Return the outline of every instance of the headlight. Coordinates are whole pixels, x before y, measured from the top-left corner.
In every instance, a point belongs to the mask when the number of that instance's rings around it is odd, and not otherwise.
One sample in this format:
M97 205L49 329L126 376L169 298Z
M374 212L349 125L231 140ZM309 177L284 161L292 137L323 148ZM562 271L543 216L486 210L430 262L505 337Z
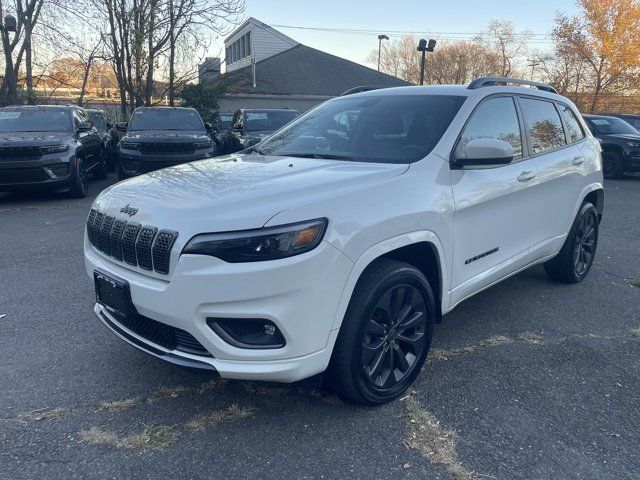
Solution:
M193 237L185 247L182 253L208 255L213 256L230 263L253 262L279 259L301 254L314 249L321 241L327 228L327 218L322 218L298 223L252 230L214 234L203 234Z
M634 148L640 148L640 142L633 141L629 141L628 143L627 141L627 145Z
M66 152L68 149L68 145L64 144L66 145L56 145L39 147L42 154L46 154L59 153Z
M120 143L120 147L124 149L132 150L136 150L140 149L140 143L133 142L127 141L121 141Z
M211 148L212 146L212 141L210 140L206 142L202 142L194 143L194 149L198 150L199 149L204 149Z

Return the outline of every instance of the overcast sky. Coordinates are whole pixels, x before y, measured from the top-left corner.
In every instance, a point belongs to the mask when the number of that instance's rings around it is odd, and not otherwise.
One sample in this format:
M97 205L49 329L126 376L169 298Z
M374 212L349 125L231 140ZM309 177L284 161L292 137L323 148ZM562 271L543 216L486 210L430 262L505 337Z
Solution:
M344 0L323 0L316 2L301 0L246 0L247 6L245 17L252 16L270 25L303 44L364 64L369 52L378 48L377 33L384 33L391 37L400 36L405 32L432 33L433 38L470 39L476 33L484 30L492 19L504 19L513 21L519 31L527 29L536 34L532 39L531 48L543 51L550 48L548 33L552 27L555 12L559 10L569 13L577 13L577 8L572 0L505 1L501 0L468 1L456 0L440 1L398 0L394 2L379 0L354 1ZM357 30L374 30L371 32L351 33L307 30L281 27L277 25Z

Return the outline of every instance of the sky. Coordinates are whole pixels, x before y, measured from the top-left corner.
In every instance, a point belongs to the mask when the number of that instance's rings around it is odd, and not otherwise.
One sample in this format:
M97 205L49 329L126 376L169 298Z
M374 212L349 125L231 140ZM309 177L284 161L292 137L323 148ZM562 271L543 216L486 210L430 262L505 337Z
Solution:
M438 39L470 39L477 33L486 30L488 23L495 19L511 20L519 32L526 29L535 34L530 45L531 49L543 51L550 49L549 32L552 27L554 15L558 10L571 14L578 13L574 0L489 0L479 1L445 0L441 1L397 0L393 1L385 0L323 0L316 2L301 0L246 0L245 18L251 16L270 25L301 43L365 65L366 56L378 47L377 34L387 34L391 39L402 36L402 32L413 32ZM289 28L277 25L335 29L362 30L372 30L372 32L350 33Z

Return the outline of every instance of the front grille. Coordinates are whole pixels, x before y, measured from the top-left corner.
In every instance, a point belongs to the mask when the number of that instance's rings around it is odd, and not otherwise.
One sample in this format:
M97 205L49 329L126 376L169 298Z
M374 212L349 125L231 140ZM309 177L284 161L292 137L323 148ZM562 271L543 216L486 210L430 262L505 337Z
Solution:
M26 146L24 147L0 147L0 159L37 159L41 157L40 147L30 147Z
M108 216L92 208L87 219L87 233L90 243L97 249L119 261L148 270L153 270L164 275L169 273L171 250L178 236L177 232L166 230L158 231L157 227L145 226Z
M194 152L194 147L193 143L185 142L151 142L147 143L142 143L140 147L141 153L148 155L161 155L184 154L190 154Z
M138 314L130 317L117 317L117 321L131 331L151 342L161 346L169 350L176 350L191 354L211 357L212 355L189 333L181 329L156 321Z
M42 182L49 180L49 176L40 168L26 168L22 169L0 169L0 184L8 185L9 184L32 183Z

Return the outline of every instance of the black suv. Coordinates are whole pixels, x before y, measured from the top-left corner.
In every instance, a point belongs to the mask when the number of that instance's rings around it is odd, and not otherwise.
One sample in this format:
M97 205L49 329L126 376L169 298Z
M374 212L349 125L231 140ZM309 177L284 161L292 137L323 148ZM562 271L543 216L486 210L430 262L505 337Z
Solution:
M600 143L602 148L603 174L605 178L614 178L622 176L626 172L635 172L640 171L640 132L625 121L617 117L597 115L583 115L590 130Z
M266 137L282 127L298 116L300 113L292 109L240 109L235 112L229 129L220 136L224 144L224 153L228 154L243 150L254 145Z
M102 179L107 177L107 165L101 155L101 140L89 116L83 108L70 106L12 106L0 108L0 191L18 191L32 189L67 190L71 196L81 198L88 194L88 173L92 173L96 178Z
M212 128L210 124L205 124L196 110L192 108L170 107L138 107L134 111L128 124L123 122L117 124L118 129L126 132L118 145L118 173L120 179L183 163L216 156L216 147L209 133Z
M89 115L101 138L102 149L101 154L105 159L109 172L115 171L116 161L116 149L119 139L118 134L112 122L102 110L94 109L86 109L86 111Z

